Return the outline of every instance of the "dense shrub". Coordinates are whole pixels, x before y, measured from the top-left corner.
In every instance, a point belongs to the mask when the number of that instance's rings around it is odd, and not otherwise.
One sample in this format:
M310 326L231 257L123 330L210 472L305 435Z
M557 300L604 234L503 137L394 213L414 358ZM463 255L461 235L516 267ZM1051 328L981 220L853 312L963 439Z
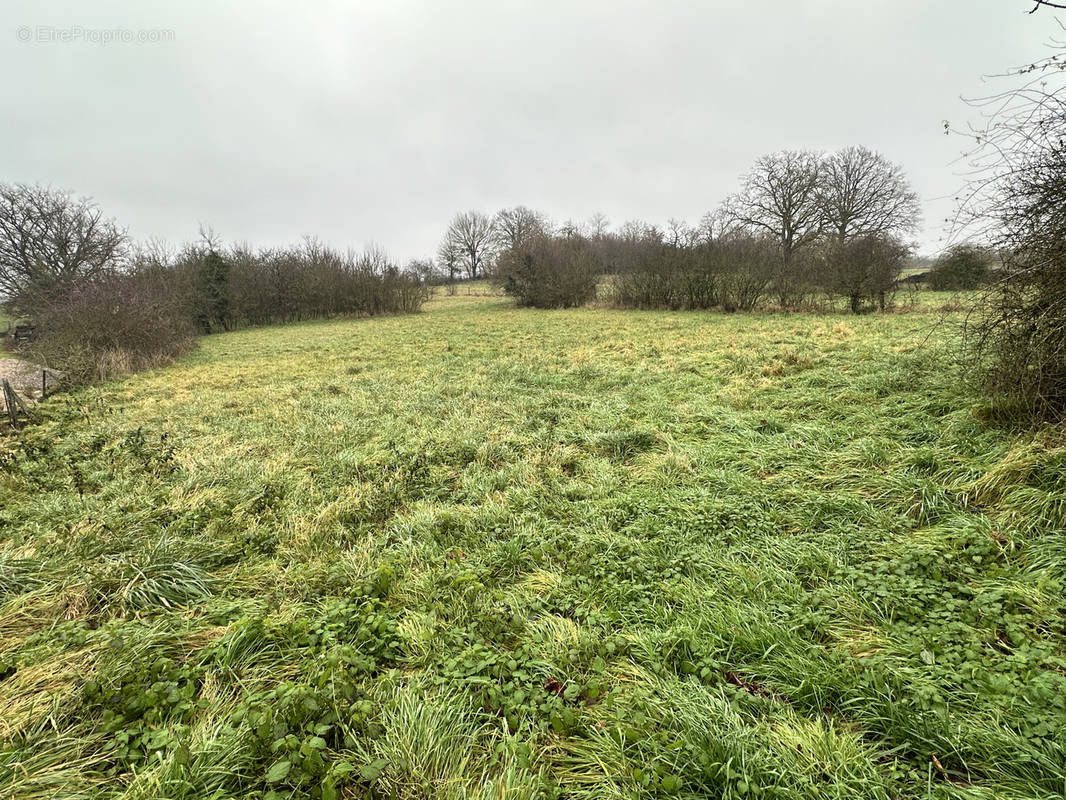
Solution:
M776 309L787 310L807 310L819 307L828 294L823 281L825 268L824 249L815 246L802 249L793 253L787 263L779 263L774 266L767 290L767 298Z
M775 274L780 268L780 258L773 244L763 237L738 234L686 247L663 244L653 248L642 242L638 256L623 267L614 283L612 299L618 305L631 308L718 309L729 311L751 311L763 300Z
M1017 226L1009 235L1016 247L1007 259L1006 268L981 296L976 313L971 318L970 343L984 366L985 388L1013 414L1020 412L1048 420L1066 419L1066 145L1043 155L1042 169L1025 178L1019 177L1011 188L1017 205L1011 213L1026 218L1005 220Z
M380 249L372 248L360 255L342 254L309 238L299 246L254 251L241 245L224 251L189 246L176 260L176 269L182 275L188 302L204 332L232 327L284 323L349 314L411 313L419 310L428 297L428 286L419 274L398 268Z
M396 313L405 314L418 312L429 298L431 292L428 284L417 273L392 267L381 276L381 296L369 313Z
M519 305L541 308L563 308L579 306L595 298L598 278L603 268L586 241L582 236L556 237L542 236L534 238L518 247L510 248L502 253L497 262L495 280Z
M784 267L776 248L766 237L742 235L718 240L707 247L719 279L719 305L726 311L752 311L764 300L775 275L784 274Z
M164 270L140 270L130 273L107 272L87 278L74 285L37 298L31 316L36 327L36 337L29 347L29 356L43 364L65 372L71 381L80 382L106 378L159 365L190 349L195 342L196 326L175 289L175 276Z
M38 361L67 373L72 382L83 382L156 366L191 348L197 333L209 333L243 326L282 323L347 314L413 313L428 299L428 288L419 275L398 269L382 252L372 249L360 256L341 255L310 240L298 248L255 251L239 247L224 250L215 246L189 245L175 258L146 248L134 253L121 269L117 266L46 293L38 292L19 308L36 324L38 334L29 354Z
M878 235L861 235L842 241L831 241L823 245L825 270L821 283L831 293L846 298L851 313L858 313L869 310L876 306L881 312L885 310L894 291L900 275L911 250L902 242L894 237Z
M828 240L792 253L787 262L782 259L779 244L770 237L738 231L684 246L661 244L653 247L644 241L612 282L611 298L617 305L630 308L713 309L728 311L750 311L760 307L784 309L808 309L824 298L831 306L835 298L843 296L853 313L887 307L910 248L895 238L883 236L854 236L843 241Z
M612 300L620 306L632 308L683 308L689 295L698 295L702 289L708 289L708 281L701 280L697 275L697 264L691 253L681 249L670 248L660 243L653 247L643 242L634 252L630 261L622 261L613 284Z
M993 259L992 254L986 249L972 244L964 243L952 247L939 257L929 272L927 279L933 290L971 290L976 289L985 282L989 275Z
M1003 267L980 297L968 323L968 339L976 369L996 408L1006 412L1012 422L1024 415L1051 422L1066 419L1066 142L1062 133L1066 128L1066 83L1061 65L1066 48L1060 47L1052 57L1021 70L1021 74L1042 73L1039 80L1027 78L1023 87L996 100L999 110L978 137L979 149L972 156L980 171L967 196L977 197L976 217L992 227L986 232L1003 257Z

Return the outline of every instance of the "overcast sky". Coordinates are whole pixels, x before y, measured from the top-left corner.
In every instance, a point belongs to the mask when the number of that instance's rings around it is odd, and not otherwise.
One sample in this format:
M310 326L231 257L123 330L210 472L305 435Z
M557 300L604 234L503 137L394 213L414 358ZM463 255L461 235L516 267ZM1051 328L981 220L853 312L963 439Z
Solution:
M195 237L199 223L210 224L227 240L276 245L313 233L338 247L378 242L400 259L431 254L455 211L526 204L562 219L583 220L600 211L616 225L634 217L661 224L673 216L694 221L737 188L739 178L757 155L783 148L829 149L862 143L903 164L924 202L923 251L934 251L959 178L953 162L964 143L943 133L943 122L965 123L978 113L959 100L988 90L981 76L1038 58L1057 29L1050 11L1029 15L1030 0L769 0L763 2L490 0L338 2L55 2L5 0L0 11L0 67L4 125L0 125L0 181L45 183L90 196L138 237L160 236L174 243ZM101 41L116 35L167 41Z

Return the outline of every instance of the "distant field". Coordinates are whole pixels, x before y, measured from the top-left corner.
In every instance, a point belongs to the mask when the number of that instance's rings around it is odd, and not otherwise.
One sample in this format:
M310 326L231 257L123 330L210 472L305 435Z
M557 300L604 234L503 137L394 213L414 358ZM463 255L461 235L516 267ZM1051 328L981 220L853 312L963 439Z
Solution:
M951 365L951 327L927 312L861 316L514 310L503 298L439 292L423 315L307 324L206 337L196 352L169 368L51 399L44 423L0 444L0 797L216 798L1049 798L1066 794L1066 447L1050 433L1017 436L983 425L980 405Z
M25 319L20 317L16 317L0 308L0 334L6 333L17 323L25 322Z

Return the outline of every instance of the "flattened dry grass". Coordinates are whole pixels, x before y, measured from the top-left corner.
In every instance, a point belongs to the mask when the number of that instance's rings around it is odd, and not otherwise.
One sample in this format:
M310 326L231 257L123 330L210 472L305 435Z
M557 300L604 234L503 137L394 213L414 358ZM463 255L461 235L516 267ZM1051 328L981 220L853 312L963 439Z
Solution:
M1042 798L1066 795L1066 531L1066 445L1055 430L1017 436L986 426L954 370L924 298L912 313L865 317L515 309L496 296L438 296L421 316L316 323L212 336L174 366L49 400L42 423L0 443L0 797L503 798L529 797Z

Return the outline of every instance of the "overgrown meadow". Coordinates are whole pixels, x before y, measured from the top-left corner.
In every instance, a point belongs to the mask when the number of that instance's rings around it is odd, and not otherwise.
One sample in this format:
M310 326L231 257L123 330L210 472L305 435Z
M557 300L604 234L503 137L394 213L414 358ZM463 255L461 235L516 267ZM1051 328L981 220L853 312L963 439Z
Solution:
M1017 434L992 426L951 362L952 329L930 313L861 316L516 310L499 297L437 297L422 315L313 323L212 336L174 366L47 400L42 423L0 441L0 797L183 798L1045 798L1066 796L1066 446L1054 430Z

